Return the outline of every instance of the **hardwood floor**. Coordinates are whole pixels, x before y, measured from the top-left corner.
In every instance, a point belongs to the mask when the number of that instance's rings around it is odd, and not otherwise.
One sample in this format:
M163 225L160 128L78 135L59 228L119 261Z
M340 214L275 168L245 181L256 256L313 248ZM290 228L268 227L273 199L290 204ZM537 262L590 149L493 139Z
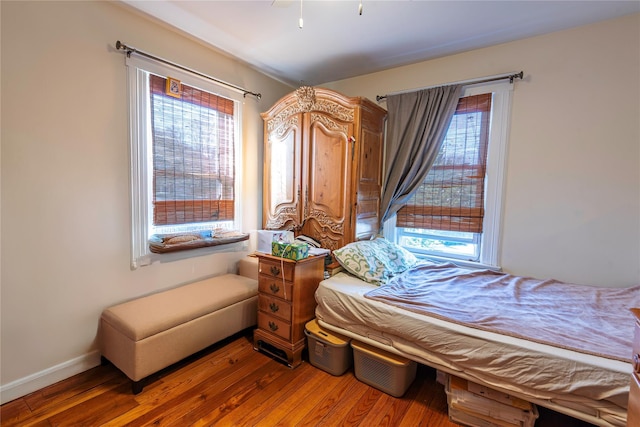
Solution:
M100 366L0 406L0 425L7 426L187 426L410 426L450 427L458 425L448 420L446 394L443 387L435 381L435 370L420 365L416 379L402 398L394 398L357 380L351 370L339 377L331 375L305 362L293 370L253 349L250 334L232 337L160 373L137 395L131 394L131 382L112 365ZM588 424L541 408L541 414L536 427L582 427Z

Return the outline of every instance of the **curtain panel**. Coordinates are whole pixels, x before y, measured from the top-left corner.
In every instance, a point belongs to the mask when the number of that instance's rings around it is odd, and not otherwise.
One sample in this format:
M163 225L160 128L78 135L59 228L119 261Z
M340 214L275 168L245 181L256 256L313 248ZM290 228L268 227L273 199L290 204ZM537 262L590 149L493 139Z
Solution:
M426 89L418 91L387 96L388 125L385 155L386 160L385 171L385 184L382 196L381 207L382 223L392 217L407 201L423 181L436 158L456 109L463 85L457 84Z

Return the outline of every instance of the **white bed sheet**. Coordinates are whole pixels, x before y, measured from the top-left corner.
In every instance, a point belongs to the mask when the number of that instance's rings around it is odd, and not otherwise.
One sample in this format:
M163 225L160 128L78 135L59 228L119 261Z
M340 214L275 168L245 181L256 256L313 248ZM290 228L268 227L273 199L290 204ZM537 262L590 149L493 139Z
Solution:
M465 377L483 384L529 397L537 402L552 402L548 406L555 410L557 405L569 408L565 413L575 416L574 410L589 417L578 417L594 422L590 417L605 420L600 425L625 425L631 370L631 364L508 336L487 332L423 315L365 298L364 294L371 290L374 286L346 273L340 273L321 282L316 294L317 307L315 316L327 327L349 332L394 349L407 357L430 366L441 367L452 373L459 372Z

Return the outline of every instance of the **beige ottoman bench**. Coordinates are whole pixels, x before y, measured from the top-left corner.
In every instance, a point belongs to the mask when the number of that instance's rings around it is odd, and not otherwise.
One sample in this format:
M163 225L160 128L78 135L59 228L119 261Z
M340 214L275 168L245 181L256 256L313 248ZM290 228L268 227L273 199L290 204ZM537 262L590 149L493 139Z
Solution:
M100 319L100 349L102 357L111 362L133 381L132 388L134 394L141 392L143 387L143 379L219 341L245 329L257 325L258 283L255 279L234 274L225 274L140 298L105 309Z

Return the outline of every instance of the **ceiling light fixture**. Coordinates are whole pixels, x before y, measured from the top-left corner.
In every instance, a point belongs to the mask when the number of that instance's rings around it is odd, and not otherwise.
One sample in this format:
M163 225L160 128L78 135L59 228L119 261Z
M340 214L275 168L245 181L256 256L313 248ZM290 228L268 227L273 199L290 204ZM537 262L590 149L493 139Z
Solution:
M303 0L300 0L300 16L298 25L301 30L303 27L303 23L302 10Z

